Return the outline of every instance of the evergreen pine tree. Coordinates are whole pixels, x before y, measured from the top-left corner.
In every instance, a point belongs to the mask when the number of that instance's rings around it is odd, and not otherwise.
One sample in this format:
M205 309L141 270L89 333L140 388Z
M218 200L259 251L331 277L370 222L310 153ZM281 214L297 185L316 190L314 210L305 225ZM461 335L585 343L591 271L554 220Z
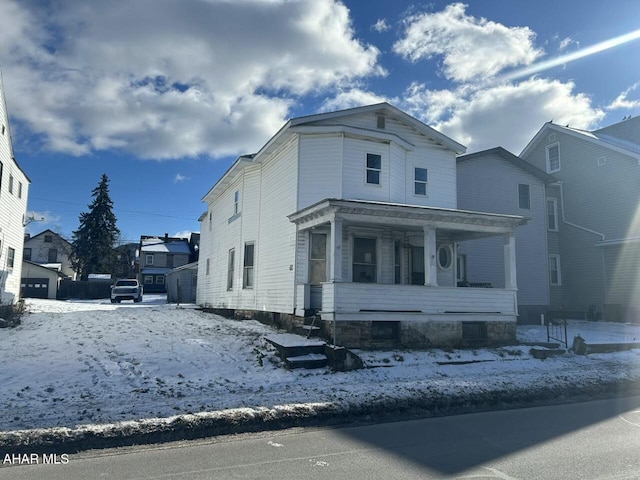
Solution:
M72 239L73 254L72 262L81 279L85 281L90 273L112 273L115 257L113 247L120 234L119 230L116 225L116 218L112 211L113 203L109 195L109 179L104 173L99 183L92 191L93 202L88 207L90 212L84 212L79 215L79 228L73 232Z

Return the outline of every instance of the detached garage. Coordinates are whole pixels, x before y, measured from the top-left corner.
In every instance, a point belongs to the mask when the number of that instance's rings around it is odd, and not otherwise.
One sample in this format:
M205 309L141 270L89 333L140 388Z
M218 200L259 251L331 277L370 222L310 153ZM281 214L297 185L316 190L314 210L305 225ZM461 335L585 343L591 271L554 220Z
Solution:
M174 269L165 274L166 278L167 300L170 303L195 303L196 299L197 277L198 263L194 262Z
M41 298L56 299L59 281L62 276L59 272L29 261L24 260L22 266L21 291L21 298Z

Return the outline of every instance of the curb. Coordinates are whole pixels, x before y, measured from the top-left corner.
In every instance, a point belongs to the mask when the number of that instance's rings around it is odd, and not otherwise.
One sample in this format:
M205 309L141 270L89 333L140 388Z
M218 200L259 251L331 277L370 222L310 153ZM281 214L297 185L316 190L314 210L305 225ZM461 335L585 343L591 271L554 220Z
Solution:
M272 407L242 408L182 415L165 418L155 418L100 425L86 425L73 428L58 427L49 429L24 430L0 432L0 455L43 453L49 454L76 453L80 451L198 439L221 435L280 430L295 427L337 426L341 425L374 423L489 411L579 402L636 395L640 394L640 380L620 380L584 386L542 387L530 389L481 391L466 395L453 397L440 393L428 393L409 397L349 405L339 405L332 403L315 403L286 405Z

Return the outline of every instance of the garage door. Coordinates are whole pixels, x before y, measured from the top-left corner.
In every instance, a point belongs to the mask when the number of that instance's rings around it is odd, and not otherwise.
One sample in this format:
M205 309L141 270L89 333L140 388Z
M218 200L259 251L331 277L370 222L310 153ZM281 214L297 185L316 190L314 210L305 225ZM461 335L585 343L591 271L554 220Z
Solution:
M48 296L49 278L23 278L21 283L22 291L22 298L47 298Z

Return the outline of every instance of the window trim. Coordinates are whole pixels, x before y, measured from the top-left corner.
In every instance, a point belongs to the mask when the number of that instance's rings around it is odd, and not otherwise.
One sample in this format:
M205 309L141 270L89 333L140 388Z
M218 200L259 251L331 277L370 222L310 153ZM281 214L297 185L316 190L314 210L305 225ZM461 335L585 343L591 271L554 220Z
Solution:
M545 147L546 157L546 171L550 174L555 173L561 171L561 158L559 146L559 142L556 142ZM553 147L557 148L557 159L558 165L557 169L551 169L551 161L550 157L549 152Z
M152 275L144 275L143 282L145 285L149 285L154 284L154 276Z
M450 244L444 243L445 244L440 244L437 248L436 256L437 260L437 265L440 270L446 271L452 268L453 262L453 249ZM446 265L442 265L440 255L443 250L447 253L447 261Z
M561 265L561 260L559 254L549 254L549 281L551 286L562 286ZM553 281L552 268L552 259L555 260L555 264L557 275L557 281L555 282Z
M155 284L158 285L164 285L165 283L165 279L164 275L157 275L155 280Z
M23 252L23 260L30 261L31 261L32 252L32 248L30 247L24 247ZM28 255L27 253L28 250Z
M145 266L153 266L154 264L154 255L152 254L145 254Z
M235 216L239 214L239 199L240 201L239 194L239 190L235 190L237 191L234 191L234 198L233 196L234 202L234 206L233 215Z
M555 232L559 231L558 212L558 203L556 198L547 198L547 227L549 231ZM553 214L554 224L553 226L549 224L549 203L553 204Z
M255 284L255 241L250 241L244 243L243 262L243 289L253 289ZM251 247L251 265L247 265L247 247Z
M376 236L358 235L354 235L352 242L352 249L351 268L352 282L357 283L378 283L379 274L378 270L379 266L379 238ZM375 243L375 247L373 259L373 262L368 263L356 262L356 240L358 239L373 240ZM369 282L361 282L353 275L355 266L373 266L373 279Z
M522 210L531 210L531 186L530 184L522 183L518 183L517 193L518 195L518 208ZM521 187L523 187L526 186L527 188L527 206L525 207L522 206L522 201L523 197L521 191Z
M13 194L13 190L14 178L12 174L11 175L10 173L9 178L8 190L10 194Z
M8 247L7 256L7 268L12 269L14 268L15 260L15 249L11 247Z
M428 197L428 168L424 167L414 167L414 196L424 197ZM423 180L418 180L417 175L417 170L424 170L426 175L426 180L422 181ZM417 185L424 185L424 193L417 193Z
M365 176L364 180L366 185L376 186L380 187L382 184L382 155L380 154L367 152L365 155ZM378 157L380 162L380 168L370 167L369 164L369 157ZM377 182L369 182L369 172L374 173L378 173Z

